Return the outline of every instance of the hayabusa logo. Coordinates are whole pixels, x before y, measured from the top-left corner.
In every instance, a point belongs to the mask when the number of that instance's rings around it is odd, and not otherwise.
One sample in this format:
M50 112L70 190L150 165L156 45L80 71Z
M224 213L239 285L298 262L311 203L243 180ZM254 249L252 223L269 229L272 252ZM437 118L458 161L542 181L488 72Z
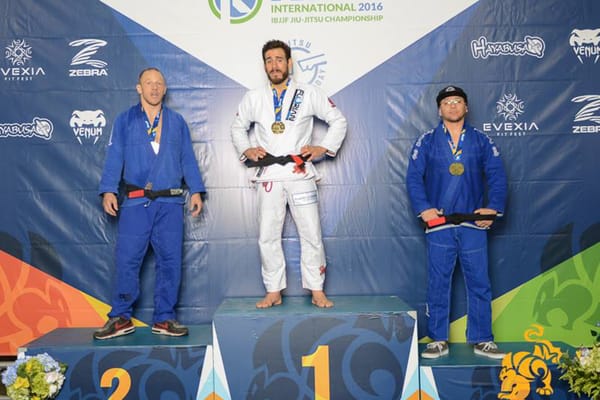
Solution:
M525 104L522 100L518 98L516 94L510 93L503 95L496 103L496 112L498 117L502 117L503 121L484 122L482 128L485 133L491 136L524 136L530 133L539 131L539 127L535 121L518 121L518 118L525 112Z
M0 124L0 138L13 137L27 138L36 137L46 140L51 140L53 129L53 124L49 119L37 117L34 117L32 123L10 123Z
M520 56L528 55L543 59L545 47L545 43L542 38L535 36L525 36L524 40L520 42L510 42L506 41L502 42L489 42L487 38L482 35L479 39L471 41L471 50L473 58L477 59L478 58L486 59L490 56L501 56L505 55Z
M294 76L299 82L304 82L318 86L322 85L326 75L325 67L327 64L327 60L324 53L320 52L315 52L311 50L312 44L310 41L302 39L293 39L287 42L293 53L293 61L294 59L293 72Z
M227 18L231 24L239 24L244 23L254 18L260 9L263 0L208 0L210 10L217 19Z
M24 66L26 62L32 58L32 48L27 44L25 40L17 40L12 41L11 45L7 46L5 53L7 59L11 62L13 66Z
M576 113L574 120L575 123L579 123L592 122L592 125L574 125L573 127L572 133L600 133L600 95L583 95L572 98L571 101L575 103L587 103Z
M69 69L69 77L88 76L108 76L107 67L108 63L100 59L92 58L97 53L99 49L107 45L106 41L98 39L79 39L69 43L69 46L74 47L84 46L71 60L71 67L82 66L90 66L86 68Z
M75 135L80 144L83 144L82 139L86 140L90 140L93 138L94 145L103 134L103 129L106 125L106 119L102 110L98 109L99 110L74 110L70 119L69 124L72 128Z
M569 38L569 43L580 62L583 64L585 60L593 60L594 65L600 59L600 28L598 29L573 29Z
M519 115L521 115L524 111L524 102L517 98L517 96L513 94L505 94L497 103L497 113L503 116L505 120L515 121Z

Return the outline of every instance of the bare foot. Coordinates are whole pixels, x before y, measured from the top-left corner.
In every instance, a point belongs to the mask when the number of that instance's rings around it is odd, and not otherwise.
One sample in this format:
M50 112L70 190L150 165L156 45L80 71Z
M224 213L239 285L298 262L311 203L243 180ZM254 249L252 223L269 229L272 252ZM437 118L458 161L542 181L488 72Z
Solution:
M320 308L330 308L334 306L334 304L332 301L328 299L323 291L313 290L312 293L312 303L316 306Z
M282 304L282 300L280 292L267 292L267 293L264 298L256 303L256 307L260 309L264 308L268 308L273 306L277 306Z

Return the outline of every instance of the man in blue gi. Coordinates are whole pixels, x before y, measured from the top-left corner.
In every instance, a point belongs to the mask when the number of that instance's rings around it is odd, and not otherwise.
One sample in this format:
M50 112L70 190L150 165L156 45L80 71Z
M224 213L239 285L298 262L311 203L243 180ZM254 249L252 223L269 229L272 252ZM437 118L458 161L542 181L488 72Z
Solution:
M94 333L95 339L107 339L135 332L135 328L131 320L133 306L139 295L139 275L141 266L149 245L154 249L156 268L152 333L173 336L183 336L188 334L188 329L177 322L175 312L181 278L183 234L183 206L185 202L182 187L184 181L190 192L189 207L192 216L198 216L202 208L201 194L205 189L193 150L189 130L186 123L181 115L162 105L167 89L163 74L157 68L147 68L140 73L136 87L141 102L118 116L114 122L103 173L99 187L104 211L111 216L119 215L116 249L116 271L109 318L104 327ZM121 183L125 184L126 198L120 207L116 198Z
M476 354L499 359L505 355L494 342L491 326L491 287L488 274L487 231L493 223L493 219L443 223L431 227L430 223L443 215L462 214L477 214L494 217L503 215L507 191L507 181L499 150L491 138L465 123L465 116L468 110L467 95L460 87L448 86L441 90L436 99L441 120L438 126L420 136L411 150L407 174L407 189L415 213L429 226L426 230L428 261L427 312L429 335L433 340L420 355L425 358L437 358L448 354L450 296L452 275L458 258L464 275L467 294L467 341L473 345Z

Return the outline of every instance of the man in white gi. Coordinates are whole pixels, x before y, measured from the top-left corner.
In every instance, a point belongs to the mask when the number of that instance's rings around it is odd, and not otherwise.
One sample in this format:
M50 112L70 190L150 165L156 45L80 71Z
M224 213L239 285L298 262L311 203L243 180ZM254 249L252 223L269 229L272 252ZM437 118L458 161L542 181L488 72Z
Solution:
M262 162L262 166L257 167L253 179L257 184L259 227L259 245L261 257L263 282L267 292L264 298L255 304L260 309L282 304L281 292L286 286L285 260L282 245L282 231L288 205L300 236L302 286L312 292L312 303L319 307L333 307L333 302L327 298L323 290L326 267L326 262L321 233L316 182L320 178L311 161L327 155L334 157L343 142L346 132L346 119L333 103L318 87L293 81L289 74L292 67L291 48L280 40L271 40L264 45L262 51L265 71L269 80L267 85L247 92L240 104L231 129L232 141L242 161ZM311 144L313 130L314 116L328 123L328 130L321 142L315 145ZM267 160L290 155L294 162L268 164ZM255 143L251 143L248 132L254 122Z

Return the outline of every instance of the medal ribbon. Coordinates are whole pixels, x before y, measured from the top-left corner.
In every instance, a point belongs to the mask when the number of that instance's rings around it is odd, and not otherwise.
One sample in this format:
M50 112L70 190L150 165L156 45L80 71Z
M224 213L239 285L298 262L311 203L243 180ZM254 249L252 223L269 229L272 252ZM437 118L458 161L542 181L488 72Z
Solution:
M152 124L151 126L147 115L143 110L143 112L145 119L146 130L149 138L151 142L155 140L156 136L157 129L160 119L162 111L162 107L161 107Z
M445 130L448 142L451 148L454 159L458 161L461 158L462 154L462 146L464 139L465 133L465 129L462 130L458 141L457 145L455 146L450 134L444 125L444 130Z
M272 89L274 106L275 118L276 121L281 121L281 115L283 103L283 100L288 88L289 80L289 78L278 98L277 93L277 91L273 86Z

